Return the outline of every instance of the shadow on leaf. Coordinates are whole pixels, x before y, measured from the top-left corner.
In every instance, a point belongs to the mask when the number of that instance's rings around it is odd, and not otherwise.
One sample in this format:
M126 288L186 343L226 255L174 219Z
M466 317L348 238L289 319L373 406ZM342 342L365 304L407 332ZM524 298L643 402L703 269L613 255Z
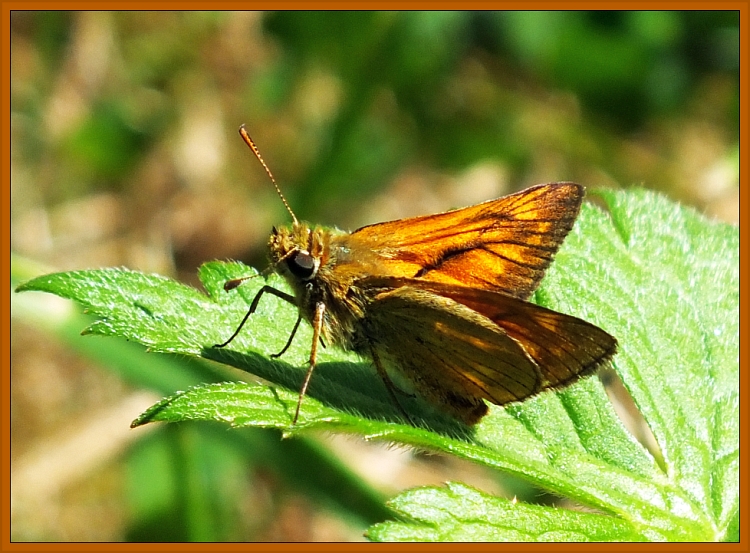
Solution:
M326 362L316 365L307 390L306 395L333 409L365 418L401 424L408 424L388 394L384 384L369 363ZM297 367L282 361L274 360L254 352L241 353L233 350L212 347L203 349L201 354L205 358L232 366L295 392L300 390L305 374L305 368ZM431 431L466 441L473 441L474 430L449 416L436 410L419 397L399 396L400 404L417 425Z

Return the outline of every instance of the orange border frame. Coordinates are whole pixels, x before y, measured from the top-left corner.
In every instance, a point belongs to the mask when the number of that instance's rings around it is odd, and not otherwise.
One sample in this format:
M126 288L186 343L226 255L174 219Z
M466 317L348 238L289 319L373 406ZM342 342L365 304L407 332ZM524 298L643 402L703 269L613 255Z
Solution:
M123 10L238 10L297 9L424 10L445 9L478 10L501 9L542 9L671 10L738 10L740 14L740 188L742 192L747 188L748 147L748 55L750 51L748 40L750 2L646 2L642 1L590 2L564 2L542 1L537 2L439 1L343 1L311 2L282 0L275 2L268 1L166 2L120 1L106 2L63 1L57 2L2 2L2 79L2 106L4 115L0 140L2 147L2 192L0 196L0 212L4 219L0 228L2 283L10 288L10 14L14 10L77 10L94 9ZM0 433L1 443L0 468L2 488L0 507L0 551L128 551L136 549L143 551L200 551L208 549L227 551L253 550L274 551L347 551L377 548L392 551L448 551L457 549L457 544L381 544L349 543L345 544L239 543L218 544L88 543L10 543L10 303L9 296L1 295L0 309L2 313L0 338L2 403ZM748 469L747 440L748 424L742 424L740 434L740 538L746 541L732 544L638 544L639 549L671 551L704 551L709 550L748 551L747 526ZM463 551L529 551L550 550L575 551L586 550L631 551L635 544L460 544ZM749 247L747 220L749 195L740 194L740 254ZM740 344L743 333L747 335L749 294L740 294ZM740 255L740 287L747 283L750 270L747 256ZM748 395L748 374L740 370L740 397ZM740 421L748 420L747 402L740 401ZM748 350L740 349L740 368L748 364Z

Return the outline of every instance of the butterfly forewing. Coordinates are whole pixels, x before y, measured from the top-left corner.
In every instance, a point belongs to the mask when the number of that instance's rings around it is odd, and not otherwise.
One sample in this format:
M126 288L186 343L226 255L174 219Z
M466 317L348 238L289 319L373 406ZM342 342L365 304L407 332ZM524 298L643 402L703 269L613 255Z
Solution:
M498 291L524 299L536 289L552 259L577 217L584 193L583 188L576 183L557 183L534 187L515 194L473 206L444 213L370 225L355 231L350 237L353 247L361 246L379 257L380 274L397 277L418 278L431 281L458 284L475 288Z

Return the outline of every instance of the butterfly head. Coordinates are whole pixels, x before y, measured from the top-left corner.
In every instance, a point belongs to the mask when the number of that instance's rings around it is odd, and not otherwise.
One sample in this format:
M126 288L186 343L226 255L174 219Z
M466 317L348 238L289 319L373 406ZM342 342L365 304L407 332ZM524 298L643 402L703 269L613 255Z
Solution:
M310 251L311 228L305 223L296 223L289 227L274 227L269 240L268 249L270 261L275 271L285 277L292 285L305 283L314 279L320 266L320 256Z

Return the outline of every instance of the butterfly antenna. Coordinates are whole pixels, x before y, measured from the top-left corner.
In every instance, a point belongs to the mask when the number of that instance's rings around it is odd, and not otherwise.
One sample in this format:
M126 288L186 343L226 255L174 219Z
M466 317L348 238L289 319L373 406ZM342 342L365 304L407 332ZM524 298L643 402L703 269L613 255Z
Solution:
M253 152L263 167L270 178L275 188L278 195L292 218L294 224L297 225L298 221L295 215L291 209L287 201L276 182L270 170L264 161L256 145L245 129L245 125L242 125L239 130L240 135Z

